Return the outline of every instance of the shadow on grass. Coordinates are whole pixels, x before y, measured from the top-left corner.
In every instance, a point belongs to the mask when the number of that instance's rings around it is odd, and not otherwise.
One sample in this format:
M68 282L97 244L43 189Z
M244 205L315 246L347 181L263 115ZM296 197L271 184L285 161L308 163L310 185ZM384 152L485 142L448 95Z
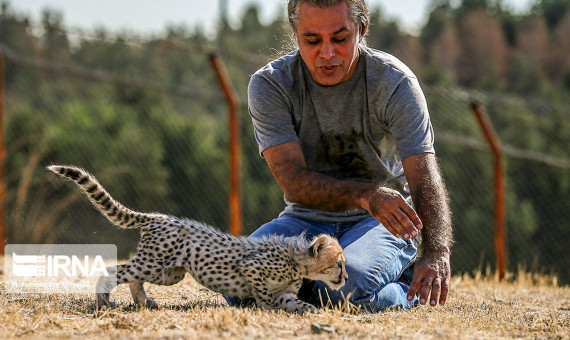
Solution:
M144 308L131 302L127 303L121 300L115 301L117 307L113 308L105 308L97 309L95 298L87 297L78 297L74 295L53 295L35 294L23 297L21 296L5 299L5 303L10 304L17 304L34 310L38 310L46 311L45 306L49 305L49 309L65 313L102 316L106 314L138 312L145 309L149 311L155 311L168 310L185 312L212 308L229 307L224 303L220 303L204 300L191 301L179 304L170 303L166 304L159 304L159 309ZM252 308L252 305L244 308Z
M84 311L84 312L92 314L102 314L110 312L115 312L129 313L138 312L145 310L152 312L158 312L166 310L185 312L208 309L211 308L221 308L228 307L227 304L219 303L208 301L197 301L178 304L159 304L158 309L146 308L133 303L125 304L118 302L115 308L107 308L97 309L93 300L88 306L83 306L78 312Z

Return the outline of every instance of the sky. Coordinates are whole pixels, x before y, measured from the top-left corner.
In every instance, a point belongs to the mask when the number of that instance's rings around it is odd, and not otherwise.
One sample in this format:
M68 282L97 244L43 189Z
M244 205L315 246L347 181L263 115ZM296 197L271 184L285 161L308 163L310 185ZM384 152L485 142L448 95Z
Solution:
M63 0L6 0L17 13L28 15L38 24L43 10L47 8L57 10L63 14L64 25L69 28L78 28L89 30L99 27L115 32L124 30L143 34L162 33L168 25L183 25L189 28L202 27L205 32L212 32L217 22L220 0ZM398 20L403 29L413 33L418 32L423 25L428 13L430 0L369 0L370 7L380 7L386 17ZM260 19L262 23L271 22L280 12L284 13L287 0L227 0L230 23L237 24L247 5L253 3L258 4L260 9ZM517 12L525 12L535 0L502 0Z

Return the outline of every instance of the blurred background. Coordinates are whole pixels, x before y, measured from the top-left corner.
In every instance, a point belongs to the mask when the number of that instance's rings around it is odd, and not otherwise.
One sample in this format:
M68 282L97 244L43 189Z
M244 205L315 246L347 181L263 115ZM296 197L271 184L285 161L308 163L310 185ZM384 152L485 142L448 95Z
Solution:
M91 171L117 200L136 210L160 212L189 217L228 231L229 221L228 108L208 56L215 51L225 65L241 103L238 109L241 157L241 213L245 235L277 216L284 206L282 194L257 150L247 109L247 86L250 75L270 60L290 51L290 35L284 24L285 1L161 1L159 6L148 1L1 1L0 18L0 52L3 60L2 89L3 176L0 181L5 189L3 222L6 243L116 243L122 258L135 251L139 232L114 229L95 211L77 189L43 170L51 163L75 164ZM451 198L456 243L453 249L452 264L454 274L495 268L494 229L493 156L472 112L471 101L482 103L502 144L506 186L506 222L509 272L519 269L557 275L560 284L570 284L570 258L564 238L570 229L570 0L429 0L415 1L371 1L372 23L367 45L396 55L418 75L426 95L436 136L436 149Z

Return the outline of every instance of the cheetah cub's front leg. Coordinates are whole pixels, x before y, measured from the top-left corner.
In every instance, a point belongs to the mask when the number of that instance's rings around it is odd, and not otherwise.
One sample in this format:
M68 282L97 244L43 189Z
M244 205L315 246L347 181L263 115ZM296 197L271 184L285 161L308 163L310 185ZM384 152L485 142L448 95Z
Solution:
M262 273L266 273L268 270L256 256L243 259L240 263L238 269L240 273L247 283L250 288L258 306L259 307L268 310L274 310L281 309L293 313L304 314L308 312L318 313L318 310L313 306L298 299L295 292L288 291L281 294L270 293L270 290L264 278Z
M249 287L258 307L267 310L275 310L281 307L275 304L271 295L268 290L266 285L263 279L259 277L260 273L264 273L260 263L255 257L251 258L246 258L240 261L237 269L246 282Z

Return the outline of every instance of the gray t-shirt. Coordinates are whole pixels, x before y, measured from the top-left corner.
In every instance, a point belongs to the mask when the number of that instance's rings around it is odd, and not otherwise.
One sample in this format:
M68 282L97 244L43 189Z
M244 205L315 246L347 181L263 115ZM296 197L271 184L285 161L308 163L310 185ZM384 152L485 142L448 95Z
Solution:
M365 47L359 47L360 58L355 73L345 82L329 87L321 86L314 81L298 50L271 62L253 75L249 83L248 102L260 153L270 147L289 142L296 142L300 144L309 169L340 179L371 182L397 190L409 201L409 190L402 166L401 159L420 153L433 153L433 133L425 98L415 75L400 61L389 54ZM334 212L315 209L285 199L287 206L282 213L314 221L338 223L357 221L370 215L363 209Z

